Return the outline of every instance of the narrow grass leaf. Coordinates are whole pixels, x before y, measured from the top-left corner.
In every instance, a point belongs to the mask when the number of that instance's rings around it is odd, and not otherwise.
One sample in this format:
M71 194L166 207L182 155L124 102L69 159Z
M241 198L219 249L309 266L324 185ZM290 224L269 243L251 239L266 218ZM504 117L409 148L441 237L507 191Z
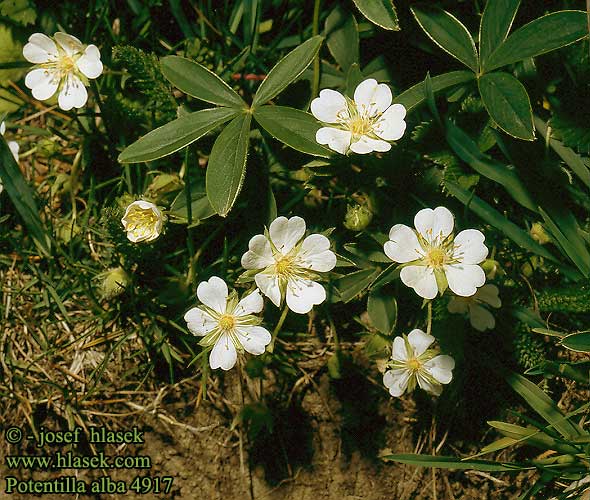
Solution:
M482 69L487 72L497 68L552 51L568 45L588 36L588 24L586 12L577 10L565 10L548 14L530 22L512 33L488 58Z
M40 218L34 192L29 185L24 177L9 148L4 138L0 135L0 178L5 190L23 221L30 235L35 243L41 254L47 257L51 254L51 239Z
M474 72L461 70L462 71L454 71L430 78L430 85L434 93L451 87L472 81L476 78ZM403 104L408 112L420 105L426 100L425 87L424 80L403 92L394 98L393 102Z
M520 0L488 0L483 13L480 26L479 43L480 58L483 66L490 55L506 38L510 30L520 4Z
M534 133L532 111L529 96L523 85L513 76L504 72L493 72L481 76L478 80L478 84L482 100L490 116L503 131L514 137L525 140L534 140Z
M578 332L565 336L561 341L561 345L573 351L586 353L590 352L590 332Z
M323 126L312 115L303 111L288 107L278 106L262 106L254 110L254 116L256 120L267 132L280 141L296 150L319 157L328 157L331 155L330 150L317 143L315 138L316 132Z
M475 44L467 28L455 17L446 11L432 5L420 4L411 7L411 11L419 25L432 40L436 44L445 51L460 61L476 73L478 72L478 58Z
M298 78L314 59L320 48L323 40L322 36L314 36L289 53L274 66L260 86L253 100L252 107L256 107L266 103L275 97L290 84Z
M183 92L198 99L214 104L241 109L248 106L232 88L214 73L200 64L187 58L176 56L167 56L162 59L160 63L163 74L173 85Z
M449 469L476 470L490 472L516 472L522 470L528 469L533 467L524 467L517 464L503 463L491 461L479 460L463 460L453 457L424 455L410 454L396 454L383 456L382 458L406 464L425 467Z
M223 130L214 143L209 159L206 175L206 187L207 195L212 206L218 214L225 217L233 206L241 189L244 180L246 168L246 160L249 142L250 125L252 114L244 113L236 118Z
M236 109L222 107L203 110L188 114L170 122L148 133L126 148L119 156L118 160L122 163L133 163L150 161L167 156L183 148L197 140L210 131L234 117L237 113Z

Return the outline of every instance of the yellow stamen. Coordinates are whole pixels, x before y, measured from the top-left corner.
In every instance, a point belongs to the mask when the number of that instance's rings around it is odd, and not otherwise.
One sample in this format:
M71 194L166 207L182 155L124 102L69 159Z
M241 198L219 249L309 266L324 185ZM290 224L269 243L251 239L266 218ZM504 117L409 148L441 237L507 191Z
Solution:
M354 135L365 135L371 131L371 125L370 121L362 117L356 117L351 120L348 125L350 132Z
M223 314L219 319L219 326L222 330L227 331L228 331L232 330L235 326L235 319L233 315L227 314Z
M433 247L427 252L425 260L430 267L436 268L440 268L445 264L447 260L447 256L446 252L442 249L437 247Z
M277 261L275 265L276 271L277 274L282 275L288 274L290 269L292 266L292 258L287 256L284 256Z
M419 360L415 358L413 358L408 361L408 367L412 370L416 371L420 369L421 368L421 364Z

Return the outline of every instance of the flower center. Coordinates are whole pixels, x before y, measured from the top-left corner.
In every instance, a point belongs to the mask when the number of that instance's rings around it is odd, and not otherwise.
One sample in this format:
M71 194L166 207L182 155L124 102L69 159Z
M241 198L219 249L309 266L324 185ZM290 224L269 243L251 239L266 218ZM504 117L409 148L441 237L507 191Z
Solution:
M276 273L283 276L289 274L293 261L292 257L284 256L275 262Z
M219 319L219 326L222 330L227 331L228 331L232 330L235 326L235 319L233 315L227 314L223 314Z
M359 116L350 120L348 124L349 129L352 134L356 136L364 135L370 132L372 128L370 120L367 119L361 116Z
M63 76L73 72L76 67L76 62L72 57L67 55L63 55L58 59L57 64L57 68Z
M415 358L413 358L408 361L408 368L414 371L418 371L421 367L422 366L419 360Z
M155 213L151 210L140 210L135 212L131 214L129 218L133 229L140 228L151 227L156 225L158 219Z
M434 268L438 268L442 267L445 263L447 259L447 255L445 251L438 247L432 247L427 253L425 258L427 265Z

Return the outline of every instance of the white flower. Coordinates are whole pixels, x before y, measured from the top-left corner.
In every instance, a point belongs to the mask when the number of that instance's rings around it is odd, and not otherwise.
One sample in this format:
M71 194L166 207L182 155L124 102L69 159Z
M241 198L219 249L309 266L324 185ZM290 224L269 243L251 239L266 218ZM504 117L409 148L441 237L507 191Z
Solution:
M103 67L101 62L99 49L94 45L85 45L75 37L62 32L57 32L53 39L41 33L35 33L29 37L29 42L23 47L23 55L30 62L34 63L38 66L28 73L25 79L25 83L36 99L47 100L59 90L58 102L61 109L66 110L83 107L87 101L88 96L85 86L89 79L95 79L102 73Z
M18 143L14 141L7 141L7 144L16 162L20 161L19 160L19 150L20 148ZM4 135L6 129L5 122L1 122L0 125L0 135ZM2 187L1 187L0 188L0 192L2 191ZM1 186L1 180L0 181L0 186Z
M140 242L149 242L155 240L162 232L164 216L157 206L153 203L142 200L138 200L130 204L127 208L121 221L126 232L129 240L135 243Z
M342 154L346 154L350 151L361 154L369 153L373 151L383 152L391 150L391 145L388 141L394 141L399 139L403 136L406 126L404 119L406 112L405 106L398 104L392 105L392 94L390 88L385 84L378 84L375 79L367 79L356 87L353 100L336 91L324 88L311 104L311 112L319 120L331 126L319 128L316 134L316 141Z
M434 342L435 338L418 329L413 329L408 336L396 337L393 343L391 360L388 364L389 369L384 373L383 382L393 397L400 397L405 391L412 392L417 384L423 389L432 394L439 395L442 391L442 384L448 384L452 379L452 371L455 366L454 359L447 355L437 355L437 351L428 348Z
M463 230L453 238L454 217L449 210L443 207L419 210L414 219L415 230L403 224L398 224L392 227L389 234L389 241L384 244L384 251L391 260L400 263L411 263L401 269L400 278L404 284L414 289L419 296L428 299L434 299L439 291L443 293L447 285L456 295L467 297L476 293L477 288L485 284L485 273L479 265L487 256L488 250L484 243L485 236L479 231L474 229Z
M501 307L501 301L499 297L499 291L498 287L492 284L486 284L478 289L474 295L470 297L461 297L453 296L448 303L448 311L452 313L468 314L472 327L480 331L484 331L495 327L495 319L491 312L480 304L484 303L492 307L497 308Z
M255 276L255 281L260 290L279 308L286 295L286 304L292 311L302 314L309 312L313 306L322 303L326 298L326 290L316 280L319 272L327 272L335 268L336 256L330 249L330 240L321 234L312 234L303 239L306 229L305 221L299 216L289 218L279 217L272 222L267 233L254 236L249 243L249 249L242 257L241 261L243 268L251 270L261 270Z
M227 285L221 278L214 276L207 281L201 282L197 289L197 296L203 305L191 309L185 314L184 318L190 331L195 335L204 337L199 343L205 347L213 346L210 353L209 362L212 369L221 368L228 371L235 365L237 358L237 353L245 351L255 355L264 354L267 345L271 342L271 334L264 328L260 326L261 319L253 314L261 311L263 307L263 299L258 289L238 301L237 295L235 291L229 294Z

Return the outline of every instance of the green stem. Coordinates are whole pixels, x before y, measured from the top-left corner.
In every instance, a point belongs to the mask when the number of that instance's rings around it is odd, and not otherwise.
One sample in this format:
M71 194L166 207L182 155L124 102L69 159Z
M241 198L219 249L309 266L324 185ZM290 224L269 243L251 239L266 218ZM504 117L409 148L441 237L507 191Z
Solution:
M274 349L275 340L285 321L289 309L287 305L285 305L278 322L272 333L272 339L267 349L268 352L273 353Z
M429 301L428 304L428 308L427 325L427 329L426 333L429 335L431 334L432 324L432 301Z
M312 97L316 97L319 91L320 69L320 57L318 52L314 60L313 67L312 96ZM319 34L319 22L320 6L321 0L314 0L313 23L313 29L312 33L314 37Z
M190 180L189 173L189 148L185 147L185 157L184 188L187 210L187 248L189 255L189 266L187 280L187 285L191 283L193 278L195 249L194 250L193 237L193 232L191 227L192 221L192 201Z

